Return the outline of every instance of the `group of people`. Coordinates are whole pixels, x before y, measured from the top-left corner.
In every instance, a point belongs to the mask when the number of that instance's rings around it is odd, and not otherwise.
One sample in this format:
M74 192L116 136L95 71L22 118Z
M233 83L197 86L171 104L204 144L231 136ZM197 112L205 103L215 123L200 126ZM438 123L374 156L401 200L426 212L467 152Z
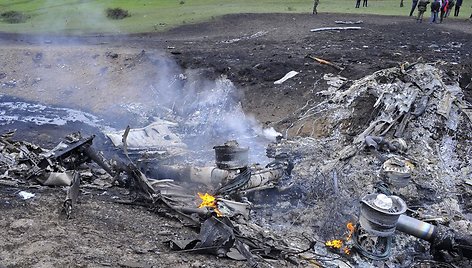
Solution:
M431 3L431 18L430 23L443 23L444 18L448 17L454 8L454 15L455 17L459 16L460 9L464 0L431 0L432 4L429 0L412 0L412 7L409 16L411 17L416 9L418 9L417 22L422 22L425 11L426 12L428 4ZM319 0L314 0L313 14L317 14L317 7L319 3ZM368 0L363 0L363 7L368 7ZM356 8L360 7L361 0L356 0ZM401 7L403 7L403 0L401 1ZM470 17L472 20L472 13Z
M361 6L366 7L368 6L368 0L363 0L363 5ZM356 0L356 8L359 8L360 6L361 0Z
M444 19L450 15L451 11L455 6L454 13L455 18L459 15L460 9L462 5L463 0L433 0L432 4L429 0L412 0L412 7L410 12L410 16L412 16L416 8L418 9L418 13L416 21L421 23L423 20L423 15L427 9L427 5L431 3L431 18L430 23L442 23Z

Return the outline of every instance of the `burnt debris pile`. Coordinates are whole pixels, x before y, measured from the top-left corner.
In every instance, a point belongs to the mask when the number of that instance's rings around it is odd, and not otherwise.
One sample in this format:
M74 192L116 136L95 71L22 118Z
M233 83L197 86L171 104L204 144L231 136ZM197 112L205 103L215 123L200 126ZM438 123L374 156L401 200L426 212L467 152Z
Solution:
M354 82L340 76L324 75L330 89L319 93L325 96L324 101L314 104L311 100L294 116L297 120L286 130L288 134L311 136L303 138L299 137L270 145L272 151L300 156L302 160L293 169L294 184L304 185L303 198L315 207L311 209L313 216L304 223L314 225L321 240L342 236L346 223L354 218L359 223L353 236L356 241L347 244L372 261L382 260L393 266L408 266L431 261L428 249L433 253L434 260L450 261L459 259L465 255L470 259L470 237L464 248L462 236L470 235L472 230L470 209L471 185L471 106L465 99L456 77L452 77L444 72L442 63L422 64L417 63L378 71ZM358 221L363 210L359 204L369 204L371 221ZM367 194L373 195L373 201L380 194L384 194L384 201L370 202L363 201ZM461 249L456 251L437 245L439 239ZM435 243L433 237L433 224L438 232ZM326 227L338 225L339 232ZM399 200L403 206L395 205L395 200ZM419 237L421 241L404 233ZM419 244L424 252L418 252ZM418 256L413 259L408 254ZM391 231L378 231L383 228ZM447 232L438 231L445 228Z
M194 236L186 239L169 239L168 244L173 251L207 253L236 260L244 260L252 267L267 267L293 265L330 267L375 266L385 263L390 267L451 263L468 266L472 257L471 192L472 106L464 99L462 90L455 78L442 71L442 64L407 64L379 71L356 81L333 75L324 76L330 88L320 93L322 101L309 100L291 119L292 124L286 129L284 139L280 136L266 148L267 155L272 161L265 165L250 162L249 147L242 146L235 140L215 144L204 152L206 159L189 149L185 130L201 127L184 121L156 119L154 123L142 128L110 131L106 135L118 150L116 159L106 159L92 147L93 137L84 138L76 133L53 149L47 150L33 144L14 140L13 133L3 133L0 140L0 184L15 188L64 186L68 188L62 207L67 218L73 218L82 189L126 188L130 191L129 200L119 200L124 203L144 206L162 215L170 215L195 230ZM219 116L195 107L191 112L192 118ZM29 190L21 192L24 199L32 196ZM221 121L210 120L216 125Z

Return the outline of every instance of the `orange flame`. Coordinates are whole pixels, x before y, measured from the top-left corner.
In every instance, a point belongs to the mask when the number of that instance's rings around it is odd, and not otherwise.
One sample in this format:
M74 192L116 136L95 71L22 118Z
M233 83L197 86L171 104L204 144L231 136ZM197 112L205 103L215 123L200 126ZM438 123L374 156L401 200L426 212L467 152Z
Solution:
M348 235L346 239L346 240L350 240L355 230L355 227L353 223L349 222L348 221L346 228L347 226L347 228L349 231Z
M202 201L202 203L197 207L200 208L207 207L212 208L219 218L220 217L224 215L218 210L217 205L217 201L215 197L207 193L203 194L199 193L197 193L200 198Z
M346 238L342 240L341 239L333 240L326 241L325 244L328 247L335 249L341 249L342 247L343 252L348 255L351 253L349 245L347 245L343 247L344 244L350 240L355 230L355 227L353 223L349 222L348 222L346 226L348 230L348 232Z
M198 195L202 201L202 203L197 207L199 208L208 207L212 208L216 208L216 201L215 197L207 193L204 194L198 193Z
M343 241L341 240L329 240L331 241L326 241L325 244L328 248L329 247L337 249L341 248L343 244Z
M344 247L343 250L346 255L350 255L351 251L348 247Z

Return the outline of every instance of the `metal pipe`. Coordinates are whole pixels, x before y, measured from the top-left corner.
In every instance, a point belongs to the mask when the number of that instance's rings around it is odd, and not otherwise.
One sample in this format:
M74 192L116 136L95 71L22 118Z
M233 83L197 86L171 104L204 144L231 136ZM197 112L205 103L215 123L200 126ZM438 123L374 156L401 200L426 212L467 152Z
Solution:
M157 168L157 177L167 179L172 179L178 181L182 181L191 180L191 181L205 184L209 186L214 186L220 184L223 180L228 178L233 172L228 171L213 167L196 167L189 165L159 165Z
M106 160L105 160L97 154L95 150L89 146L86 146L82 148L83 152L92 160L96 163L107 172L110 176L114 177L117 174L113 170L109 165Z
M405 215L400 215L400 216L396 225L396 229L401 232L412 235L418 238L426 240L430 242L435 239L437 231L435 226L425 222L416 219Z
M253 174L252 174L250 179L247 184L242 188L245 189L245 190L265 185L272 181L276 182L283 176L284 170L281 168L277 169L274 169L257 171Z

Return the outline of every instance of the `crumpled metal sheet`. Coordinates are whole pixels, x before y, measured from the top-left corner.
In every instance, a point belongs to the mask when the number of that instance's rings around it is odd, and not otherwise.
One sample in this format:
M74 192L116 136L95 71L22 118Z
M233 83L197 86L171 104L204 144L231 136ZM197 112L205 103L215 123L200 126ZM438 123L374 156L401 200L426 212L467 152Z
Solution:
M202 223L198 238L191 240L174 240L170 241L170 247L175 250L187 250L194 249L194 250L222 256L226 255L233 246L235 241L234 233L231 224L227 218L222 218L210 217Z
M143 128L130 129L126 141L128 149L132 150L147 149L153 148L165 150L170 147L175 148L186 148L186 146L176 134L169 129L178 125L172 122L158 119L155 122ZM119 147L123 146L122 142L122 138L125 131L110 132L106 134L115 146Z
M336 103L330 106L337 109L330 117L337 121L343 118L349 118L356 100L361 96L376 96L376 101L372 108L376 112L376 116L372 118L370 125L360 134L355 138L354 143L359 144L363 142L366 136L383 136L397 129L395 136L400 138L412 116L420 116L425 112L435 112L448 120L454 111L454 106L463 107L462 92L458 82L452 81L444 82L445 74L436 66L429 64L417 64L405 67L397 67L381 70L353 82L347 90L338 90L332 82L336 78L330 77L325 78L331 86L328 90L320 93L328 96ZM340 77L336 81L342 81L345 79ZM462 109L465 113L468 109Z
M225 218L221 218L211 217L202 224L199 236L198 238L199 242L195 246L196 249L200 248L204 250L219 256L225 255L234 244L235 240L233 230L234 229L227 224L232 224ZM222 222L226 220L226 223Z
M72 184L73 178L73 172L71 171L66 171L64 172L50 172L47 178L43 181L40 183L46 186L69 186Z

